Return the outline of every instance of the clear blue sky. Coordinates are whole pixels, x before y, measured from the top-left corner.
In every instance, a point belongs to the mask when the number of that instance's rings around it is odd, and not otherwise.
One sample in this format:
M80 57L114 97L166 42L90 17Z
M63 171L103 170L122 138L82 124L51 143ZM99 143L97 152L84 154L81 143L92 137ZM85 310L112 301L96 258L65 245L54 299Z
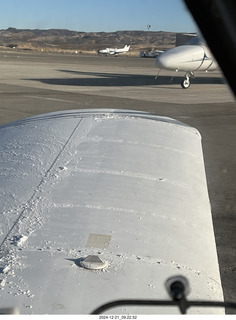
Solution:
M78 31L103 31L108 32L122 30L147 30L147 24L151 25L151 31L155 31L196 32L196 27L181 0L0 0L0 29L7 29L8 27L38 29L60 28Z

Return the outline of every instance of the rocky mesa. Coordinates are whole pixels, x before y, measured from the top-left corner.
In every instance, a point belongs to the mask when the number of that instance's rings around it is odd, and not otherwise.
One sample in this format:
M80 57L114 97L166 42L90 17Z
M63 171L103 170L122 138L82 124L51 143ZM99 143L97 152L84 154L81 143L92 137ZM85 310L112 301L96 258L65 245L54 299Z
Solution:
M122 47L125 45L131 45L131 51L148 50L160 49L161 50L175 46L176 38L176 32L154 31L127 31L105 32L81 32L62 29L51 29L47 30L35 29L34 30L28 29L23 29L9 28L4 30L0 30L0 43L1 49L33 50L50 51L58 51L62 50L67 51L96 51L103 48L110 47Z

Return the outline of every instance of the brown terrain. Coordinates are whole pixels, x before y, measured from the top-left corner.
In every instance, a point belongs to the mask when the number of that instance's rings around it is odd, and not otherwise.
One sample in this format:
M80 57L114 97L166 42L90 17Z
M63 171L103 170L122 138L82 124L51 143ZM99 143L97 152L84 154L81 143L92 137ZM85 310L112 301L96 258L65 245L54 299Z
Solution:
M80 32L61 29L54 29L44 30L36 29L32 30L28 29L23 29L9 28L5 30L0 30L0 50L17 50L49 52L85 53L95 53L99 50L108 47L116 47L120 48L126 45L131 45L131 50L129 54L139 53L140 50L152 50L157 49L164 50L175 46L176 40L176 33L172 32L156 31L128 31L106 32Z

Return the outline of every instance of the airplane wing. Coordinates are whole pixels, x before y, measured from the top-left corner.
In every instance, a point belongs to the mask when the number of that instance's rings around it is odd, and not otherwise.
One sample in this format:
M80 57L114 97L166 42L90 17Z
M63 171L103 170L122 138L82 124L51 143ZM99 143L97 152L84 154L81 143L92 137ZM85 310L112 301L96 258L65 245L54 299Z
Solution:
M131 298L168 299L163 284L170 275L181 274L188 278L192 288L190 299L223 300L221 284L201 144L201 136L197 130L172 119L138 111L94 109L66 111L37 116L0 126L0 209L0 248L1 252L0 277L1 308L17 307L22 314L88 314L100 305L111 300ZM136 314L179 313L176 308L125 307L115 309L114 313ZM193 313L206 313L206 309L189 310ZM219 309L210 309L207 313L219 313Z

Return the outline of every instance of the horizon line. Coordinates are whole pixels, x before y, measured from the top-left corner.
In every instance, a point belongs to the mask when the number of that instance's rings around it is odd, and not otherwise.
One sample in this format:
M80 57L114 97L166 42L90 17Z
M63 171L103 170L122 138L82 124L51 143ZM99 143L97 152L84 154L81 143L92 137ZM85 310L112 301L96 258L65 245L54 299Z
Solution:
M47 29L39 28L21 28L13 27L9 27L7 28L1 28L0 31L6 31L10 29L21 30L28 30L32 31L37 30L45 31L54 30L63 30L72 32L85 33L107 33L126 32L130 32L128 31L138 32L143 31L141 32L152 33L160 32L173 33L178 33L191 34L195 34L198 32L194 32L178 31L179 32L174 31L156 30L151 30L153 31L148 30L136 29L128 29L112 31L85 31L81 30L81 31L71 29L63 28L45 28Z

